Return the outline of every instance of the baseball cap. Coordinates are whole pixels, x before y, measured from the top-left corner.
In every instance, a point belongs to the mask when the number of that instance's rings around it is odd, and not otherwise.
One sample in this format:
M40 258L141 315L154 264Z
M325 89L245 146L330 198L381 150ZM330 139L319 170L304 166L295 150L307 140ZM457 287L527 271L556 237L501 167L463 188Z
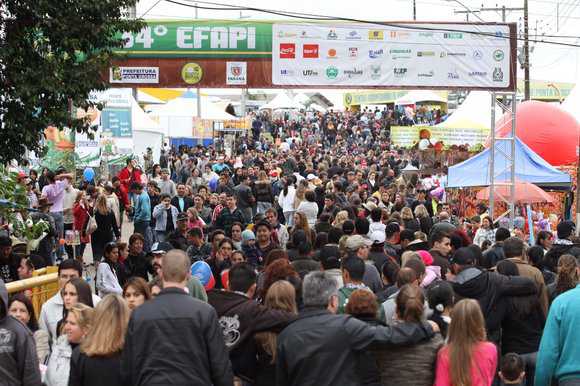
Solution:
M183 212L182 212L178 214L176 219L177 221L181 221L188 220L188 216L187 213Z
M475 257L472 252L468 247L461 247L454 253L450 260L451 265L452 264L465 265L470 265L474 263L475 261Z
M245 230L241 233L242 241L244 241L255 240L256 238L254 232L251 230Z
M354 236L349 236L346 241L346 247L348 250L355 251L362 247L366 246L370 246L374 243L371 240L360 235L352 235Z
M369 237L373 244L380 244L384 243L386 239L386 235L384 231L378 230L373 232L372 232Z
M151 249L151 253L155 254L159 254L166 253L170 250L174 249L172 245L170 243L164 242L157 242L153 244Z
M317 178L316 175L315 175L311 173L307 175L306 179L310 181L315 179Z
M576 227L573 221L567 220L568 221L563 221L558 224L557 227L557 235L559 239L565 239L571 236L575 230L577 228Z

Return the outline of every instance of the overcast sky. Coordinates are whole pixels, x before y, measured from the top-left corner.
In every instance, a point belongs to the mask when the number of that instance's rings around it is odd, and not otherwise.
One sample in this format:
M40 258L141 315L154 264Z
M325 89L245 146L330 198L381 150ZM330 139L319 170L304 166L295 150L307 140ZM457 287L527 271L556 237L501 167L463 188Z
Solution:
M207 0L224 4L287 11L370 20L393 21L408 21L413 19L413 0L294 0L290 1L270 0ZM530 18L530 37L538 34L580 36L580 0L529 0ZM580 81L580 49L542 44L536 44L531 57L531 79L570 82ZM417 21L465 21L465 14L455 14L455 11L466 11L457 0L416 0ZM140 0L137 7L137 15L152 19L181 19L194 16L195 9L169 3L163 0ZM523 0L459 0L471 10L479 10L482 6L489 8L498 6L515 7L523 7ZM198 9L198 17L213 19L235 19L240 17L240 11L219 11ZM241 16L245 19L263 19L278 20L284 17L251 11L242 11ZM489 11L477 14L486 22L501 22L501 14ZM512 11L507 16L507 22L522 22L523 12ZM550 37L545 40L557 40L580 44L580 38L562 40ZM175 0L185 4L193 4L194 0ZM557 28L556 13L559 13L559 31ZM470 21L477 20L476 16L470 14Z

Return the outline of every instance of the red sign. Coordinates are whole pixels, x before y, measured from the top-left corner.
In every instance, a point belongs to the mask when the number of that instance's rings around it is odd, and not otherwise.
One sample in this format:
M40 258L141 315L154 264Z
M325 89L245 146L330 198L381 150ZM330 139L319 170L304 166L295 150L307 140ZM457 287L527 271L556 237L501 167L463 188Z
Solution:
M318 58L319 56L319 45L317 44L304 44L303 47L303 58Z
M293 43L281 43L280 46L280 58L283 59L294 59L295 57L296 50L295 49L295 44Z

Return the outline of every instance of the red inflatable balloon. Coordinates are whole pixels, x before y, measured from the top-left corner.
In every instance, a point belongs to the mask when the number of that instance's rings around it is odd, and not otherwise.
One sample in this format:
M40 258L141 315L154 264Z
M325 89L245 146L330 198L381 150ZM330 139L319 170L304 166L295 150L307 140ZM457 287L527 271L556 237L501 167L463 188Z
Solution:
M555 105L537 101L527 101L517 105L516 118L516 136L541 157L553 166L569 165L577 162L577 147L579 143L579 136L580 125L572 115ZM511 126L511 114L506 114L496 122L496 136L501 137L506 137L510 134Z

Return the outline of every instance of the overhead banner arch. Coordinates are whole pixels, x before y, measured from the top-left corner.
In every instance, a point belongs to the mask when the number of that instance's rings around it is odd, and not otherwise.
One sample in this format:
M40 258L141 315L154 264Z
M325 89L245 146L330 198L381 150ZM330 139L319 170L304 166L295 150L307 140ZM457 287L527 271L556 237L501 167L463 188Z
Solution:
M109 81L119 87L191 87L216 88L233 87L264 88L315 88L478 89L497 91L514 91L516 87L516 25L491 23L435 23L401 22L376 24L241 21L237 20L199 20L148 21L146 27L138 33L123 33L126 43L124 47L116 52L123 57L115 61L108 74Z

